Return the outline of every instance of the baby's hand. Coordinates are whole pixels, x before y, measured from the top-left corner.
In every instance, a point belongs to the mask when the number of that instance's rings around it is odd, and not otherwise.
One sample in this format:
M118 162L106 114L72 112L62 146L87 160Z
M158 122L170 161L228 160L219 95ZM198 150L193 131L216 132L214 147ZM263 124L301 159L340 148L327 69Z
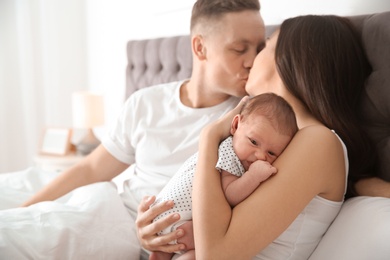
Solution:
M257 160L251 164L248 170L248 172L249 172L258 178L258 181L261 182L265 181L267 179L271 176L277 173L277 169L268 162L267 161Z

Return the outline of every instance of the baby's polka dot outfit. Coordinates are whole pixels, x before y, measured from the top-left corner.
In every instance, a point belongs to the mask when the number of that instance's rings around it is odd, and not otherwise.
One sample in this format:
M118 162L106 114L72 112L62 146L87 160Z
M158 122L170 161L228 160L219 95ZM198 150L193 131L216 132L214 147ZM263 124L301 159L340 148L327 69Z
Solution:
M157 197L155 203L151 206L168 200L172 200L176 203L173 208L161 214L154 219L155 221L173 213L179 213L181 216L180 221L158 233L160 235L169 233L173 231L184 222L192 219L192 196L193 178L195 173L196 165L198 157L198 153L196 153L186 161L178 171L161 191ZM244 174L245 170L239 159L234 152L232 142L232 137L230 136L222 142L219 148L219 158L216 167L219 170L225 170L239 177Z
M224 170L236 176L241 177L245 172L245 170L241 162L238 157L235 153L233 147L233 138L234 137L230 136L221 143L219 147L218 156L218 161L216 165L216 167L219 171Z

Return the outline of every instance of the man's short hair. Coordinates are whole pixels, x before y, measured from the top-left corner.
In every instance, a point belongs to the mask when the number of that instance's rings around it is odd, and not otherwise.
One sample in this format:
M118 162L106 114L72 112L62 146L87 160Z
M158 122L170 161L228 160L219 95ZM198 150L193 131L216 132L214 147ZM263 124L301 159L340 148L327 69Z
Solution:
M239 12L249 10L260 11L260 5L259 0L199 0L195 2L192 10L191 23L190 30L191 28L191 34L197 25L207 23L211 25L214 20L214 22L227 13Z

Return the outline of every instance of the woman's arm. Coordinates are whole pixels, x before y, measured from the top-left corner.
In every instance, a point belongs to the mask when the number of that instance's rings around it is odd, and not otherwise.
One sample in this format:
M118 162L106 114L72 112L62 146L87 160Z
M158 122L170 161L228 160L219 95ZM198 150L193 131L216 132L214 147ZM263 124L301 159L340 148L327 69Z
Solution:
M321 126L308 127L299 131L285 150L274 164L279 173L264 183L258 188L245 200L232 210L223 195L220 176L214 166L217 159L217 152L219 141L225 137L216 123L214 127L208 127L202 133L200 143L198 163L194 181L193 196L193 215L196 255L200 259L250 259L274 240L289 226L314 196L319 195L332 200L341 200L344 192L345 176L345 167L342 147L336 136L326 128Z
M90 154L78 164L65 171L56 178L23 204L22 206L28 206L43 201L47 201L54 200L66 194L76 188L89 184L101 181L109 181L126 169L129 166L119 161L115 158L101 145L100 145Z

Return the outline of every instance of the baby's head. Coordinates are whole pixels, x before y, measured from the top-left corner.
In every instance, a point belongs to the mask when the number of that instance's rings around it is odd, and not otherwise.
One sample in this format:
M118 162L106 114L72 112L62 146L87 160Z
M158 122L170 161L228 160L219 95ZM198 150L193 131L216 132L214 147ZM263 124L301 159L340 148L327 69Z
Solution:
M243 121L252 116L262 116L269 120L272 125L276 131L284 135L288 135L292 138L298 130L295 114L292 108L285 99L275 94L271 93L267 93L259 95L249 98L248 100L243 106L240 112Z
M266 93L251 98L245 103L241 110L240 114L236 115L232 122L231 132L233 136L233 146L236 153L240 160L249 167L252 162L256 160L265 160L271 163L281 154L298 130L295 114L291 106L281 97L272 93Z

